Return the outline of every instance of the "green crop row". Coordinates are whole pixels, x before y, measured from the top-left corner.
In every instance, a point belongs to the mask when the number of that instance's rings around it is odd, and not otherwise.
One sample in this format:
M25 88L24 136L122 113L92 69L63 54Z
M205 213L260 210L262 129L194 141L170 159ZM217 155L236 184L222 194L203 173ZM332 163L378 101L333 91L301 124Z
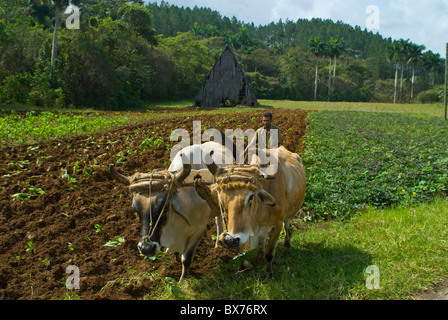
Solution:
M381 207L399 204L429 201L439 194L445 194L448 190L448 123L435 118L421 118L399 114L344 111L340 112L323 111L309 115L310 127L305 139L307 147L303 157L307 175L307 191L304 208L308 218L344 217L353 212L371 205Z
M82 114L45 112L37 113L32 111L25 114L19 114L15 112L9 113L0 113L0 142L2 146L7 145L38 142L47 139L58 138L82 134L91 133L106 129L124 125L128 122L128 118L124 116L112 116L104 117L97 113L80 113Z

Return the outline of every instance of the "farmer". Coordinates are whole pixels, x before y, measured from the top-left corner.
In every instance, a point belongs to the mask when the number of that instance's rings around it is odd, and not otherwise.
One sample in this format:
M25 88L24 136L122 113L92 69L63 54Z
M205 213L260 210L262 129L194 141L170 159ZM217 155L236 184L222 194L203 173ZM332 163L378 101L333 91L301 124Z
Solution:
M250 148L254 148L256 146L258 137L263 140L261 144L258 140L258 147L270 149L271 148L275 148L279 147L282 143L281 135L281 131L279 127L271 123L273 117L271 112L265 112L262 117L263 127L259 128L255 133L252 139L249 143L245 151L245 154ZM271 130L276 130L277 135L274 135L273 134L271 140ZM276 141L273 139L277 136Z

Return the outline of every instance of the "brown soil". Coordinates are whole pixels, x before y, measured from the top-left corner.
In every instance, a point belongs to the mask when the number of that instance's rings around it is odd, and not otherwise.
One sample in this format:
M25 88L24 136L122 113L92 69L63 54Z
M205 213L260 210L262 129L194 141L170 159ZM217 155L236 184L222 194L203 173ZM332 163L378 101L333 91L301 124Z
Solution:
M415 300L448 300L448 280L444 280L436 285L416 295L411 299Z
M72 292L84 299L139 299L150 295L166 276L180 278L181 266L171 253L154 261L139 256L137 248L140 227L138 219L132 209L126 187L109 178L106 167L114 162L118 170L127 175L162 167L171 155L165 144L169 142L170 129L182 128L192 132L192 120L201 120L203 126L217 126L222 129L239 127L243 130L260 127L260 111L251 111L230 115L197 115L193 110L189 118L179 117L161 121L150 121L143 124L89 136L77 136L72 138L53 140L30 146L5 147L0 150L0 299L64 299L69 293L63 282L70 276L64 272L69 265L77 265L80 273L80 289ZM302 140L306 130L306 112L276 109L274 113L275 123L280 126L285 147L294 152L303 152ZM216 230L211 220L209 231L199 246L191 270L191 276L199 277L214 268L217 263L229 261L232 255L223 248L213 249L214 244L210 236ZM139 146L143 140L157 134L164 138L164 143L156 148L140 150ZM12 195L29 192L30 185L41 189L46 193L29 199L13 199ZM125 237L125 243L116 247L104 247L105 243L117 236ZM103 231L97 232L96 225L100 225ZM28 243L32 244L32 251L28 250ZM77 180L70 183L69 176ZM120 151L125 157L118 156Z

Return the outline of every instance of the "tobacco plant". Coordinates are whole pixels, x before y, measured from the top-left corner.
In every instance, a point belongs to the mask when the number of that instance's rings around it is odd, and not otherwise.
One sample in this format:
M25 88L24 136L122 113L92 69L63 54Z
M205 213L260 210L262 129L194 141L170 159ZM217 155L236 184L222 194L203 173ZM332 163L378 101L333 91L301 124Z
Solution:
M305 139L306 149L303 159L307 175L307 190L304 209L309 219L335 217L342 218L370 205L381 207L405 203L409 204L430 201L438 195L446 195L448 191L448 123L436 118L423 118L401 114L358 112L347 111L341 112L325 111L309 115L310 127Z

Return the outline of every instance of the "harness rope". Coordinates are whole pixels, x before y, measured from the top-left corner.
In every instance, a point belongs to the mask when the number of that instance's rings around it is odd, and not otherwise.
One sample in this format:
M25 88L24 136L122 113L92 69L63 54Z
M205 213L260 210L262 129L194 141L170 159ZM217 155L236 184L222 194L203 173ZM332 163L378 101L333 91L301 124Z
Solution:
M156 222L154 226L153 227L152 208L151 204L150 206L150 231L152 227L152 231L147 237L151 238L153 235L159 222L163 215L165 211L166 206L170 199L170 198L174 192L173 188L175 177L171 172L167 171L169 173L171 180L169 187L167 191L167 196L164 205ZM152 195L152 187L153 175L156 170L155 170L151 173L150 177L149 188L149 199L151 199Z
M227 215L223 201L222 201L220 192L217 191L219 207L220 207L220 211L222 219L223 219L224 225L222 234L226 234L228 228ZM228 189L230 180L230 177L233 172L235 167L232 167L227 173L226 177L227 179L227 183L223 183L225 182L223 181L221 181L218 188L220 189L225 184L226 190L226 194L228 193Z

